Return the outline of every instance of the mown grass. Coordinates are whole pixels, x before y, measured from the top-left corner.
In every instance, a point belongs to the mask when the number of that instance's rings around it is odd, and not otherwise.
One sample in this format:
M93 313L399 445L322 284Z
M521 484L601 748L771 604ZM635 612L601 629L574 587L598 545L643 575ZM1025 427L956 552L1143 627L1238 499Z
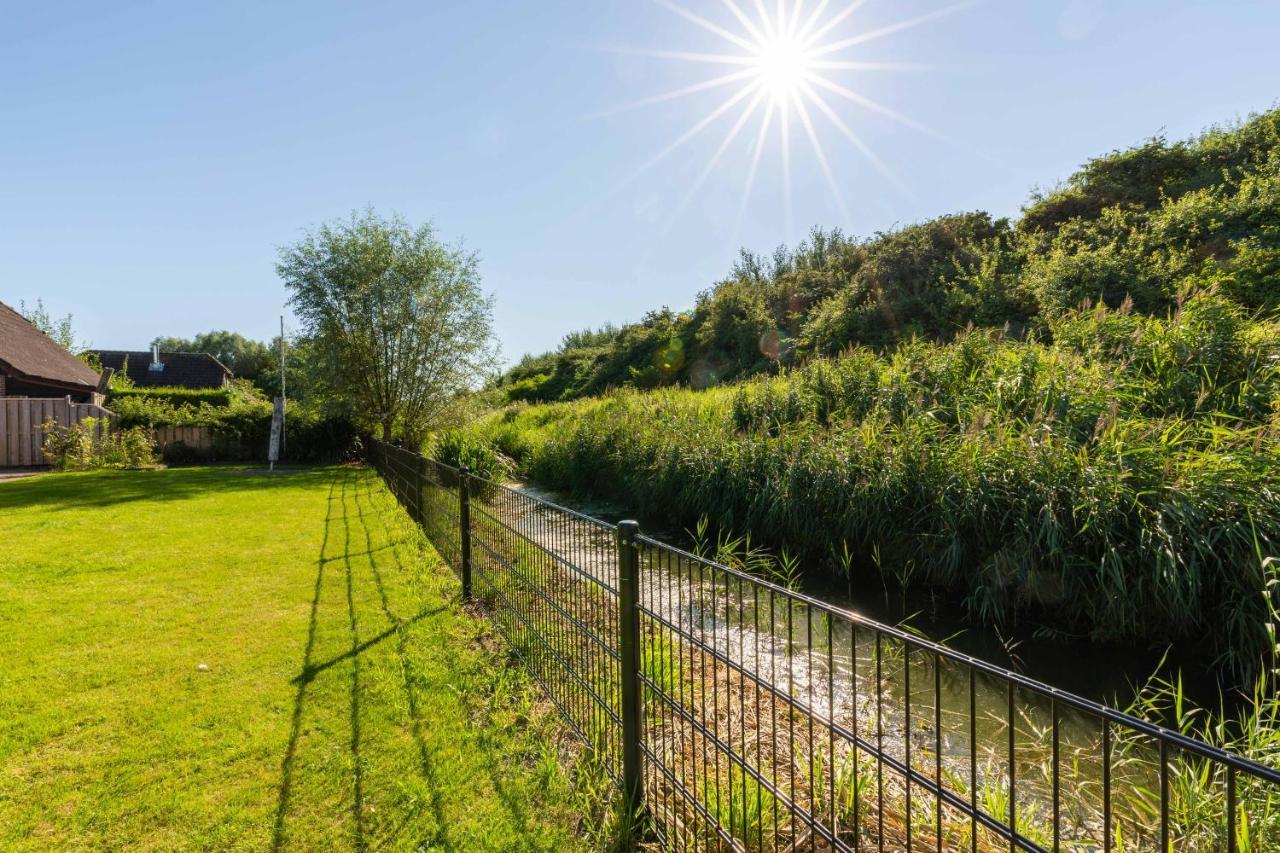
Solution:
M176 849L569 849L600 845L608 793L595 775L561 769L576 753L528 680L479 620L461 610L456 581L370 472L353 469L300 470L274 476L228 468L52 475L0 485L0 806L0 846L9 849L95 848Z
M1280 550L1280 326L1275 318L1251 317L1229 300L1201 292L1163 319L1121 310L1083 310L1063 316L1047 341L1009 340L997 333L971 332L948 344L908 343L884 355L858 348L835 360L815 360L781 375L708 390L623 391L572 403L511 407L470 426L468 438L512 458L522 474L544 485L614 498L634 512L692 527L705 514L718 528L754 533L754 541L803 558L804 573L880 575L890 583L947 589L974 618L986 624L1023 620L1046 632L1161 648L1181 641L1206 656L1212 667L1246 685L1274 658L1276 555Z

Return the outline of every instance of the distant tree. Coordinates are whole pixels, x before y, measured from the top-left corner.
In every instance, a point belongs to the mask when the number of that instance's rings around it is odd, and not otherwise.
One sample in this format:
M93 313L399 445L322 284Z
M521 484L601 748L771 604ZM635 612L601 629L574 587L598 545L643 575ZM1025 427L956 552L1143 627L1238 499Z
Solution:
M398 217L383 220L372 210L323 226L281 251L277 271L292 294L290 302L315 346L315 357L335 392L350 405L354 416L379 427L383 439L389 440L397 433L413 441L445 417L462 393L477 386L495 365L492 337L492 299L482 292L475 254L440 243L430 225L413 227Z
M69 352L74 354L88 345L76 342L72 326L72 315L68 314L59 319L55 319L50 316L41 299L37 299L34 307L29 308L24 301L19 301L19 311L31 324L44 333Z
M286 353L286 382L285 390L289 399L297 402L319 403L325 408L333 408L329 404L335 401L324 399L329 389L324 377L323 366L318 363L316 340L304 335L294 335L289 338ZM278 335L271 343L269 361L254 382L270 399L279 396L281 391L280 348L280 339Z
M607 323L598 329L586 329L568 333L562 339L559 352L565 352L569 350L592 347L606 346L615 342L622 333L622 329L611 323Z
M237 377L257 382L263 372L272 362L272 350L267 344L247 338L241 334L225 330L215 330L199 334L190 339L177 337L158 337L152 342L163 351L207 353L213 356L229 368Z

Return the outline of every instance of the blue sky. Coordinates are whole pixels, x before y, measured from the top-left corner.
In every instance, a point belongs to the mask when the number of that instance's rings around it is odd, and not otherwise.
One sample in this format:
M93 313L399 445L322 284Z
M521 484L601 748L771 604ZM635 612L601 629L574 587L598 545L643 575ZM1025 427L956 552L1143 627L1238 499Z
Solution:
M635 171L737 91L732 85L601 117L592 115L741 68L619 52L612 48L741 54L743 50L652 0L527 0L472 3L420 2L175 3L0 3L0 302L43 299L51 313L73 313L78 334L100 347L144 347L152 337L227 327L262 339L272 335L287 296L274 273L276 250L310 226L367 206L426 222L480 253L486 288L497 296L496 327L506 359L552 347L571 329L633 319L657 306L685 307L729 269L739 245L766 251L820 224L865 234L949 212L979 208L1015 216L1032 188L1065 179L1086 158L1163 132L1176 138L1272 105L1280 95L1280 3L1172 0L989 0L852 47L827 58L929 66L905 71L828 71L840 85L936 131L936 136L831 93L826 102L898 180L886 178L818 111L812 121L849 215L841 211L796 116L792 129L792 216L785 215L781 136L775 125L761 150L759 174L745 208L741 205L760 109L694 195L688 193L737 119L732 110L642 174ZM949 8L948 0L866 0L829 37L851 38ZM680 0L686 8L725 28L741 30L723 0ZM850 3L831 0L827 18Z

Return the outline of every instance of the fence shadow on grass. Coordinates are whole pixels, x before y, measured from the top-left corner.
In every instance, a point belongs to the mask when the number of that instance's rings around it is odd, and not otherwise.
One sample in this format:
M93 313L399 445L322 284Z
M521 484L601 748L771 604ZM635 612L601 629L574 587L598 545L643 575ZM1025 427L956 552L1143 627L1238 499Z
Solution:
M309 685L320 675L335 666L351 662L350 708L353 804L354 847L366 847L364 804L364 763L362 759L361 705L362 695L360 656L394 637L401 671L411 733L417 749L421 773L430 790L430 805L440 833L432 842L444 850L457 849L447 834L447 822L438 786L431 748L426 741L417 684L418 673L409 650L409 630L420 621L450 610L453 602L400 617L392 607L377 556L391 553L397 573L408 572L387 528L388 542L377 546L365 517L379 514L364 511L372 492L360 489L354 471L331 472L327 511L310 607L310 615L300 672L290 681L296 687L288 742L281 763L281 778L272 834L272 850L280 850L286 845L286 823L294 791L296 761ZM340 563L341 580L328 576L328 581L341 583L346 600L350 646L346 651L322 661L315 661L316 639L320 623L320 602L326 579L326 568ZM353 559L366 558L379 598L381 613L391 625L374 636L360 637L361 615L355 593L359 579ZM411 822L410 814L391 833L397 837ZM342 553L330 554L340 528ZM360 530L353 530L352 519L359 521ZM363 543L351 540L363 532Z
M373 534L366 519L369 514L361 506L361 492L355 492L356 515L363 531L370 570L377 591L382 612L391 625L386 634L396 634L396 651L399 659L411 733L417 747L420 769L430 791L430 804L438 829L438 837L431 841L446 851L456 849L448 834L448 824L441 800L434 759L422 731L423 723L417 685L418 671L410 653L408 629L421 618L423 614L405 619L399 617L391 605L376 553L385 549L373 546ZM407 570L393 541L393 531L386 527L384 518L384 534L397 571L403 575ZM428 612L436 613L450 609L448 604ZM365 503L371 502L371 491L364 491ZM397 836L404 826L397 829Z
M515 837L522 838L531 833L529 808L519 794L512 790L508 776L489 749L489 745L483 739L480 745L485 754L484 768L497 798L510 818ZM432 782L433 802L432 806L438 821L443 828L446 824L439 803L429 751L419 732L421 723L416 688L412 687L416 676L413 661L407 650L407 635L402 634L398 644L405 678L405 691L409 704L413 730L419 747L424 776ZM400 620L391 609L377 561L371 557L370 562L384 612L394 626L391 630L398 630L400 625L406 628L415 620ZM357 513L365 527L367 543L372 543L372 534L365 519L371 516L380 518L382 534L388 542L393 542L397 535L388 522L388 513L368 510ZM373 549L378 552L389 550L396 571L401 573L409 571L404 564L399 550L392 545ZM435 841L445 849L455 849L446 836Z
M301 670L290 682L296 686L289 738L280 767L280 783L271 843L273 851L285 847L285 826L293 794L294 770L309 685L322 673L341 663L351 662L351 682L349 716L351 721L352 803L353 844L358 849L366 848L364 803L365 795L364 762L361 757L361 655L395 636L406 681L412 733L420 753L425 778L430 786L436 820L443 826L443 812L430 763L430 753L422 732L421 721L411 683L411 663L407 655L407 630L420 621L450 610L448 605L425 609L401 620L390 610L376 559L379 552L396 550L392 544L376 547L360 511L360 491L352 486L356 476L349 470L335 474L329 488L328 508L317 566ZM314 661L316 636L320 623L320 596L324 589L326 566L342 563L342 580L347 606L347 623L352 645L347 650L324 661ZM352 560L359 557L368 558L385 614L393 625L377 634L361 639L360 618L355 593L357 579ZM365 551L352 551L352 519L359 519L365 534ZM342 530L342 554L329 556L329 549L339 525Z
M291 797L296 750L301 730L302 714L306 690L311 678L307 676L312 670L312 659L317 631L319 604L326 566L330 561L326 555L333 527L335 503L344 504L346 483L342 483L342 492L338 493L339 478L335 476L331 483L327 500L326 516L317 567L301 675L294 681L297 685L292 713L290 734L281 767L281 780L273 827L272 850L281 850L284 843L285 818Z

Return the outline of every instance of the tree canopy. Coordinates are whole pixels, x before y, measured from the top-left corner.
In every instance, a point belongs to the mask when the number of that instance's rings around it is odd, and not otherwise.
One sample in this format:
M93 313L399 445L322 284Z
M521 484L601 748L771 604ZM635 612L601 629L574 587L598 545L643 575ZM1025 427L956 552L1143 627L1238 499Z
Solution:
M278 341L269 346L262 342L250 339L238 333L225 330L214 330L198 334L192 338L170 337L158 337L152 342L163 351L205 353L215 357L239 378L250 380L256 383L264 371L278 361Z
M397 216L386 220L370 210L317 228L292 245L282 248L277 270L291 294L290 303L302 323L320 373L338 399L346 401L355 417L368 426L376 426L384 439L418 437L446 417L463 393L481 383L493 368L492 299L482 292L476 254L441 242L430 225L412 226Z
M60 318L51 317L42 300L38 298L34 306L29 308L24 301L19 301L19 313L35 327L69 352L76 354L87 346L77 342L72 326L73 318L70 313Z

